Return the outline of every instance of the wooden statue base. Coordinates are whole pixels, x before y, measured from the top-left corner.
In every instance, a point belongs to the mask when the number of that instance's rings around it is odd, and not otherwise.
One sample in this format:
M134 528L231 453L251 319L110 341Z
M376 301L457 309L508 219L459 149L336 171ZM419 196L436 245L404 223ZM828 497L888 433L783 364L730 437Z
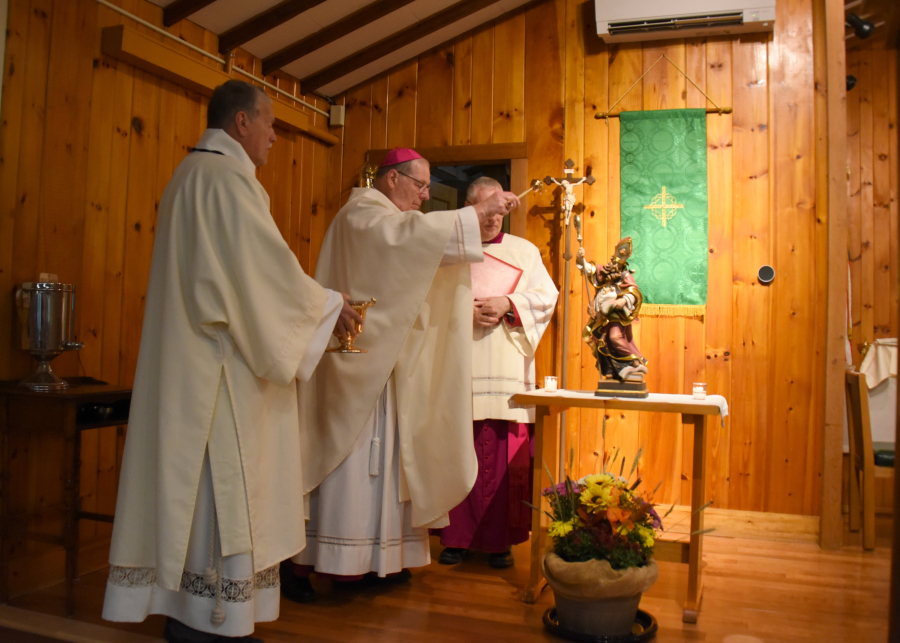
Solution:
M621 382L613 379L599 381L595 395L602 397L637 398L646 398L649 394L646 384L643 380L638 382L628 381Z

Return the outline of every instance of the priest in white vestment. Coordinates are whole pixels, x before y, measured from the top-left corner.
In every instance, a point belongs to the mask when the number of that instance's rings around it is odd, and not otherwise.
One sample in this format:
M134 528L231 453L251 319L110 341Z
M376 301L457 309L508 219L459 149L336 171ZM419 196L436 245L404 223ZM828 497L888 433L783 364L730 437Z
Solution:
M274 620L279 615L279 563L305 547L296 380L309 379L332 333L355 332L356 316L340 293L325 289L305 274L272 220L267 194L255 176L256 168L263 165L275 140L272 102L261 89L240 81L229 81L215 90L208 106L208 127L196 146L177 168L161 199L150 272L138 362L118 494L103 618L113 621L141 622L150 614L168 615L164 636L170 642L206 643L239 637L250 642L255 622Z
M555 309L559 291L544 266L539 249L527 240L502 232L503 217L499 215L484 220L481 225L481 238L486 259L483 269L513 275L512 280L488 275L474 286L476 296L473 315L473 437L479 468L475 486L464 501L450 512L450 525L440 531L441 543L446 547L438 559L441 564L460 563L470 549L488 553L490 567L505 569L513 564L511 545L527 541L529 535L532 509L522 501L530 501L535 407L519 407L509 400L514 394L535 390L535 352ZM467 192L467 203L477 203L503 189L497 181L489 177L481 177L472 183Z
M355 188L327 232L317 266L316 280L325 286L348 292L353 300L377 299L355 344L369 352L362 354L327 353L310 382L301 386L304 411L311 411L301 424L304 490L311 493L306 549L292 559L297 566L294 592L284 591L294 601L314 598L307 578L308 570L350 579L366 575L384 577L430 563L427 528L446 526L448 512L466 497L476 478L477 468L472 439L471 350L472 297L469 262L482 261L480 219L518 207L518 197L502 191L473 207L423 214L417 209L429 195L430 167L414 150L400 149L390 152L378 172L374 188Z

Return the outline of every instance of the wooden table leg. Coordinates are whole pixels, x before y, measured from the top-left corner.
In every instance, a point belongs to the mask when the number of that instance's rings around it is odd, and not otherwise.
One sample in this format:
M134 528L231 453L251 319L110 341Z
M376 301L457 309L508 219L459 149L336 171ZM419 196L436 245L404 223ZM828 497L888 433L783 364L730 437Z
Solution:
M10 551L11 547L9 529L9 490L10 476L9 472L10 464L9 451L8 398L4 396L0 401L0 603L8 603L9 595L9 573Z
M558 409L554 408L554 413L546 406L536 406L534 441L534 452L532 498L531 502L536 507L542 507L542 492L544 485L544 464L550 467L551 471L555 470L557 461L557 443L554 430L555 424L554 416L558 415ZM523 595L523 601L527 603L535 603L546 584L541 568L541 561L546 539L546 516L539 511L533 511L532 517L529 580Z
M706 470L706 415L683 415L683 424L692 424L694 432L691 501L690 541L687 597L683 612L683 622L696 623L702 598L702 552L704 521L704 512L698 510L704 505Z
M75 608L74 599L74 582L77 575L77 562L79 542L79 521L78 516L80 501L80 434L76 424L76 408L74 404L67 404L64 410L63 424L65 443L64 453L65 507L65 523L63 535L63 542L66 553L65 570L66 596L66 617L73 617Z

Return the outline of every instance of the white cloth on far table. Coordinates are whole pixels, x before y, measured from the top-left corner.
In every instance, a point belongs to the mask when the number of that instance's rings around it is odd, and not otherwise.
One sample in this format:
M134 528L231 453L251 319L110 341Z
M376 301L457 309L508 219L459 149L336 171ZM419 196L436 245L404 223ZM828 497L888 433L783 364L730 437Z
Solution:
M310 496L310 514L306 530L307 547L291 560L299 564L312 565L319 572L349 576L375 572L382 577L406 568L426 566L431 563L427 528L412 528L410 503L400 501L399 442L397 438L396 393L392 376L380 398L353 451L338 467ZM321 505L341 510L318 511Z

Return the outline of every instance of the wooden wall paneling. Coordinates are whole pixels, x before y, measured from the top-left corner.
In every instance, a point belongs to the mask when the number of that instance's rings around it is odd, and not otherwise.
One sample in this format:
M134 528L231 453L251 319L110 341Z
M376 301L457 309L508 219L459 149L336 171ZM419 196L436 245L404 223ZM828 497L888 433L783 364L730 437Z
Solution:
M281 211L276 209L276 205L275 200L277 197L274 190L275 182L275 167L276 163L275 159L278 157L277 148L281 147L286 132L275 125L276 140L269 152L266 164L258 168L256 172L257 177L270 199L270 212L283 237L285 234L284 223L278 215ZM270 89L264 88L265 93L273 100L273 102L277 100L277 94ZM253 66L256 67L257 62L254 56ZM272 82L273 78L266 78L266 82Z
M298 238L293 248L304 271L309 275L313 275L310 263L311 251L312 189L314 160L316 148L321 146L316 144L310 137L301 136L294 148L295 158L295 173L293 193L298 202Z
M494 118L494 45L495 31L492 25L475 32L472 38L471 140L471 144L488 144L492 142L492 129Z
M310 274L315 275L315 268L322 243L329 224L337 209L329 211L328 185L330 180L338 190L338 197L334 200L335 204L339 201L340 179L341 167L339 161L335 166L332 151L336 149L340 152L340 145L336 145L329 148L316 143L315 147L311 185L310 230L311 247L310 260ZM313 124L317 126L325 126L325 116L315 113ZM321 108L326 102L316 98L310 102Z
M732 350L732 392L730 404L740 411L731 414L729 484L729 506L763 511L766 468L766 444L773 436L769 435L767 417L771 398L767 364L770 351L770 331L771 289L758 281L756 272L761 265L771 264L768 200L770 176L769 165L768 78L767 35L751 38L744 37L733 45L733 126L734 148L733 183L734 308Z
M20 139L14 218L12 256L12 284L36 280L40 271L48 272L48 268L39 268L38 253L41 188L47 102L47 78L50 56L52 4L49 0L34 0L28 18L28 35L24 63L21 72L26 76L23 89L24 105L21 120L21 129L28 134ZM10 355L9 374L18 377L26 375L33 366L33 359L25 351L16 350Z
M707 382L705 351L705 319L684 319L684 374L681 393L691 394L693 382ZM698 85L699 89L691 83L686 82L686 108L707 108L708 101L700 90L706 90L707 82L707 47L705 38L685 39L685 72ZM693 462L693 446L694 440L693 431L682 431L681 496L682 503L691 497Z
M111 383L118 383L123 291L125 220L127 197L127 179L130 141L134 70L127 64L115 60L115 77L104 98L113 106L106 126L110 131L110 169L117 168L123 175L115 180L110 180L107 198L104 255L102 338L94 340L100 343L101 358L95 372L89 374ZM122 449L124 445L124 427L105 427L95 432L98 436L96 467L97 489L96 512L114 514ZM112 525L105 523L95 523L97 537L111 536ZM82 477L88 469L83 463ZM90 432L84 432L82 439Z
M774 41L779 54L771 72L774 94L775 159L775 265L780 277L773 284L773 343L774 367L772 419L773 434L782 438L771 442L766 510L782 513L802 513L804 509L809 446L809 419L813 413L814 367L819 338L813 337L815 306L815 244L814 113L813 68L811 64L812 17L810 0L789 0L778 4Z
M388 103L388 75L383 75L372 83L372 116L370 149L385 149L387 146L387 125Z
M289 243L291 238L291 201L292 195L291 168L293 156L293 147L300 134L284 131L278 131L276 143L271 148L267 165L272 167L273 184L269 192L272 215L285 241Z
M890 172L890 111L889 84L885 77L889 68L888 62L889 54L885 49L873 49L872 70L879 70L873 81L873 205L873 247L875 273L873 277L875 297L874 302L874 337L879 338L896 337L896 328L892 329L890 323L892 312L896 310L891 294L893 289L890 270L892 241L891 237L890 212L891 177Z
M641 110L643 103L643 88L641 83L635 84L643 72L643 56L640 44L631 43L608 46L608 79L607 102L598 111L619 113L623 110ZM596 260L604 262L611 256L615 244L621 239L620 212L621 179L620 174L620 119L613 118L601 121L607 126L608 148L607 158L608 168L607 220L607 246ZM634 458L643 445L640 440L639 421L640 413L632 411L612 411L607 414L607 447L621 447L621 453L629 459ZM632 326L634 341L642 348L643 320L639 318ZM620 99L619 105L611 110L609 108ZM622 96L632 85L636 86L626 95ZM657 365L649 365L650 370Z
M454 42L452 49L453 53L453 95L452 118L452 130L451 145L467 145L471 143L473 83L473 38L470 34Z
M898 144L898 89L897 85L898 67L898 49L890 49L888 53L888 74L889 122L888 126L890 163L890 232L891 246L889 254L890 260L890 336L895 337L900 333L900 272L898 272L898 261L900 261L900 200L900 151Z
M128 185L127 175L110 182L104 287L105 293L100 379L112 383L120 383L120 356L124 289L126 220ZM118 62L113 93L110 98L114 107L110 125L114 133L111 144L111 167L128 171L132 133L132 105L135 71L128 65Z
M200 111L200 96L183 88L178 88L177 102L173 148L173 168L177 167L184 158L190 153L188 149L195 146L198 141L197 131L206 124L201 122Z
M417 86L417 60L414 59L396 69L388 77L388 110L386 147L411 147L415 145L417 127L416 118Z
M734 413L740 412L739 401L732 396L733 307L734 240L733 211L733 114L713 114L707 116L709 229L708 280L706 327L706 374L710 393L724 395L729 403L738 406ZM707 439L710 466L707 476L707 496L718 507L729 507L728 492L729 435L733 414L730 413L723 426L717 422L709 423ZM710 38L707 47L707 86L710 97L721 107L733 103L732 89L733 57L731 38Z
M302 187L302 157L304 140L308 137L301 134L294 138L289 161L290 167L288 177L291 193L289 208L290 233L287 239L289 246L299 261L303 235L301 227L301 219L302 215L301 206L302 199L301 195ZM283 85L283 89L296 97L299 88L297 80L287 77ZM298 107L302 107L299 103L293 104Z
M564 84L559 71L563 68L565 52L565 3L561 0L554 0L533 7L525 13L525 38L529 45L529 54L524 60L525 77L533 80L525 85L525 112L532 114L544 114L543 118L527 119L526 124L526 138L530 177L556 176L564 164ZM543 194L530 200L533 204L528 214L527 237L539 248L545 265L558 286L560 282L557 260L560 235L559 216L559 199L546 189ZM538 381L548 374L557 374L556 336L558 320L548 330L537 351L535 359ZM549 444L558 439L552 430L545 438ZM546 462L551 471L556 471L556 462ZM473 119L473 142L476 127ZM562 308L557 305L557 317Z
M585 163L584 121L585 115L585 47L581 3L577 0L566 0L565 9L566 34L565 39L564 155L574 161L575 176L585 176ZM576 200L570 232L569 291L560 294L568 298L568 346L560 349L567 378L566 389L582 390L582 350L587 348L581 338L581 330L586 322L583 280L575 264L575 256L578 246L574 224L574 215L585 216L584 184L574 188ZM579 448L582 427L595 425L602 414L592 410L572 409L566 415L565 461L570 462L570 451L575 453L572 465L575 471L581 470L580 458L584 455ZM499 97L495 105L500 120L495 120L494 138L504 135L504 112L511 118L509 110L502 109L506 100ZM565 229L563 228L559 247L561 284L564 289L564 272L566 264ZM506 21L497 27L497 52L504 52L502 57L506 59L507 37L500 29L513 21ZM502 79L510 74L495 57L496 85L498 89L503 85ZM512 72L518 77L525 70L523 64ZM561 167L552 175L558 177L564 176ZM522 30L522 42L524 56L524 30ZM588 386L595 386L590 379ZM560 326L560 342L563 334Z
M520 142L525 140L524 90L525 78L525 14L519 13L498 23L494 29L493 128L491 142L496 143ZM580 30L576 29L567 34L566 42L576 40ZM579 58L583 61L583 47ZM578 119L582 118L582 112L578 111Z
M642 84L632 87L643 73L644 69L643 51L640 43L623 43L615 45L611 45L609 51L609 63L610 67L608 96L609 104L602 111L616 114L626 111L643 109L643 99ZM618 158L618 147L615 154Z
M326 174L324 206L325 207L324 216L320 223L324 224L323 236L317 240L320 247L324 235L342 204L341 197L341 176L346 132L345 128L340 128L334 131L339 138L338 143L332 146L324 146L326 164L325 165ZM327 127L327 118L317 114L320 127ZM316 104L321 110L326 108L325 102L317 99ZM345 100L343 96L338 100L341 105Z
M39 269L58 274L62 282L81 284L81 275L84 231L84 207L86 184L92 66L97 6L96 2L80 1L54 5L52 17L50 59L47 77L47 100L43 156L41 166L40 216L38 246ZM69 350L54 361L54 367L60 374L75 374L78 370L78 354ZM81 309L76 305L74 319L78 329Z
M18 194L17 186L23 126L22 120L25 109L24 91L27 75L23 73L28 63L26 55L28 46L29 4L26 0L11 0L9 4L8 27L6 37L5 59L3 64L2 115L0 122L0 294L0 377L7 379L18 375L12 363L15 355L19 363L25 363L15 337L13 289L15 285L13 270L14 245Z
M586 256L590 261L603 262L607 254L611 254L607 231L608 165L608 125L606 121L595 119L594 114L607 106L609 56L607 46L598 37L585 34L583 123L584 133L584 172L596 177L593 185L584 186L582 222ZM580 476L599 471L598 455L604 447L609 448L617 444L619 437L607 421L605 446L603 436L603 419L614 412L582 412L582 418L591 421L583 422L580 433L580 444L576 446L581 457L575 473ZM581 345L581 389L589 390L593 389L600 378L591 349L581 340L581 333L579 328L573 339ZM571 314L587 322L586 309L592 305L590 288L586 293L584 278L573 264L573 278L583 298L580 308L571 310Z
M343 135L345 140L341 176L341 182L342 186L340 204L345 204L353 187L358 187L359 179L359 174L365 162L365 154L369 147L372 136L372 84L365 84L346 94L346 115Z
M860 198L860 267L861 281L858 293L853 294L860 299L860 333L856 341L871 343L874 339L874 313L875 305L874 274L875 267L874 242L874 143L873 86L872 51L869 49L860 51L858 85L856 89L859 94Z
M650 490L661 482L657 498L664 502L678 502L681 491L681 468L683 457L683 429L679 417L669 414L645 413L639 417L640 444L644 447L642 458L642 474ZM684 366L684 319L676 317L644 317L641 322L642 334L640 349L650 364L647 382L649 390L667 393L679 393L683 388ZM642 83L643 110L677 109L686 107L686 79L674 66L665 60L655 63L661 55L666 55L682 70L686 65L686 56L684 40L645 43L642 53L643 72L647 72Z
M419 56L418 60L416 100L416 147L447 146L452 142L454 73L453 46L446 46Z
M861 188L860 165L860 101L861 87L857 87L847 93L848 205L848 249L850 276L850 320L851 334L850 338L854 362L858 367L860 363L859 353L856 347L861 331L861 268ZM847 73L857 78L859 83L860 73L859 51L855 50L847 52Z
M125 239L124 284L121 322L120 383L130 387L133 383L143 317L144 304L154 237L155 215L156 174L158 149L160 80L141 70L134 70L133 115L131 121L131 144L129 152Z
M116 61L100 54L100 41L96 38L93 54L94 65L90 106L86 185L86 194L84 208L84 243L82 253L82 278L77 290L77 304L81 312L76 333L86 344L79 354L86 374L98 376L101 365L105 292L107 225L109 217L109 191L112 169L111 165L113 130L110 126L115 105L109 98L113 93L116 75ZM101 431L85 431L81 437L81 470L79 495L82 509L92 512L97 512L99 439ZM97 13L97 28L118 24L115 13L102 6ZM80 539L87 540L97 533L97 522L83 520L79 525Z

